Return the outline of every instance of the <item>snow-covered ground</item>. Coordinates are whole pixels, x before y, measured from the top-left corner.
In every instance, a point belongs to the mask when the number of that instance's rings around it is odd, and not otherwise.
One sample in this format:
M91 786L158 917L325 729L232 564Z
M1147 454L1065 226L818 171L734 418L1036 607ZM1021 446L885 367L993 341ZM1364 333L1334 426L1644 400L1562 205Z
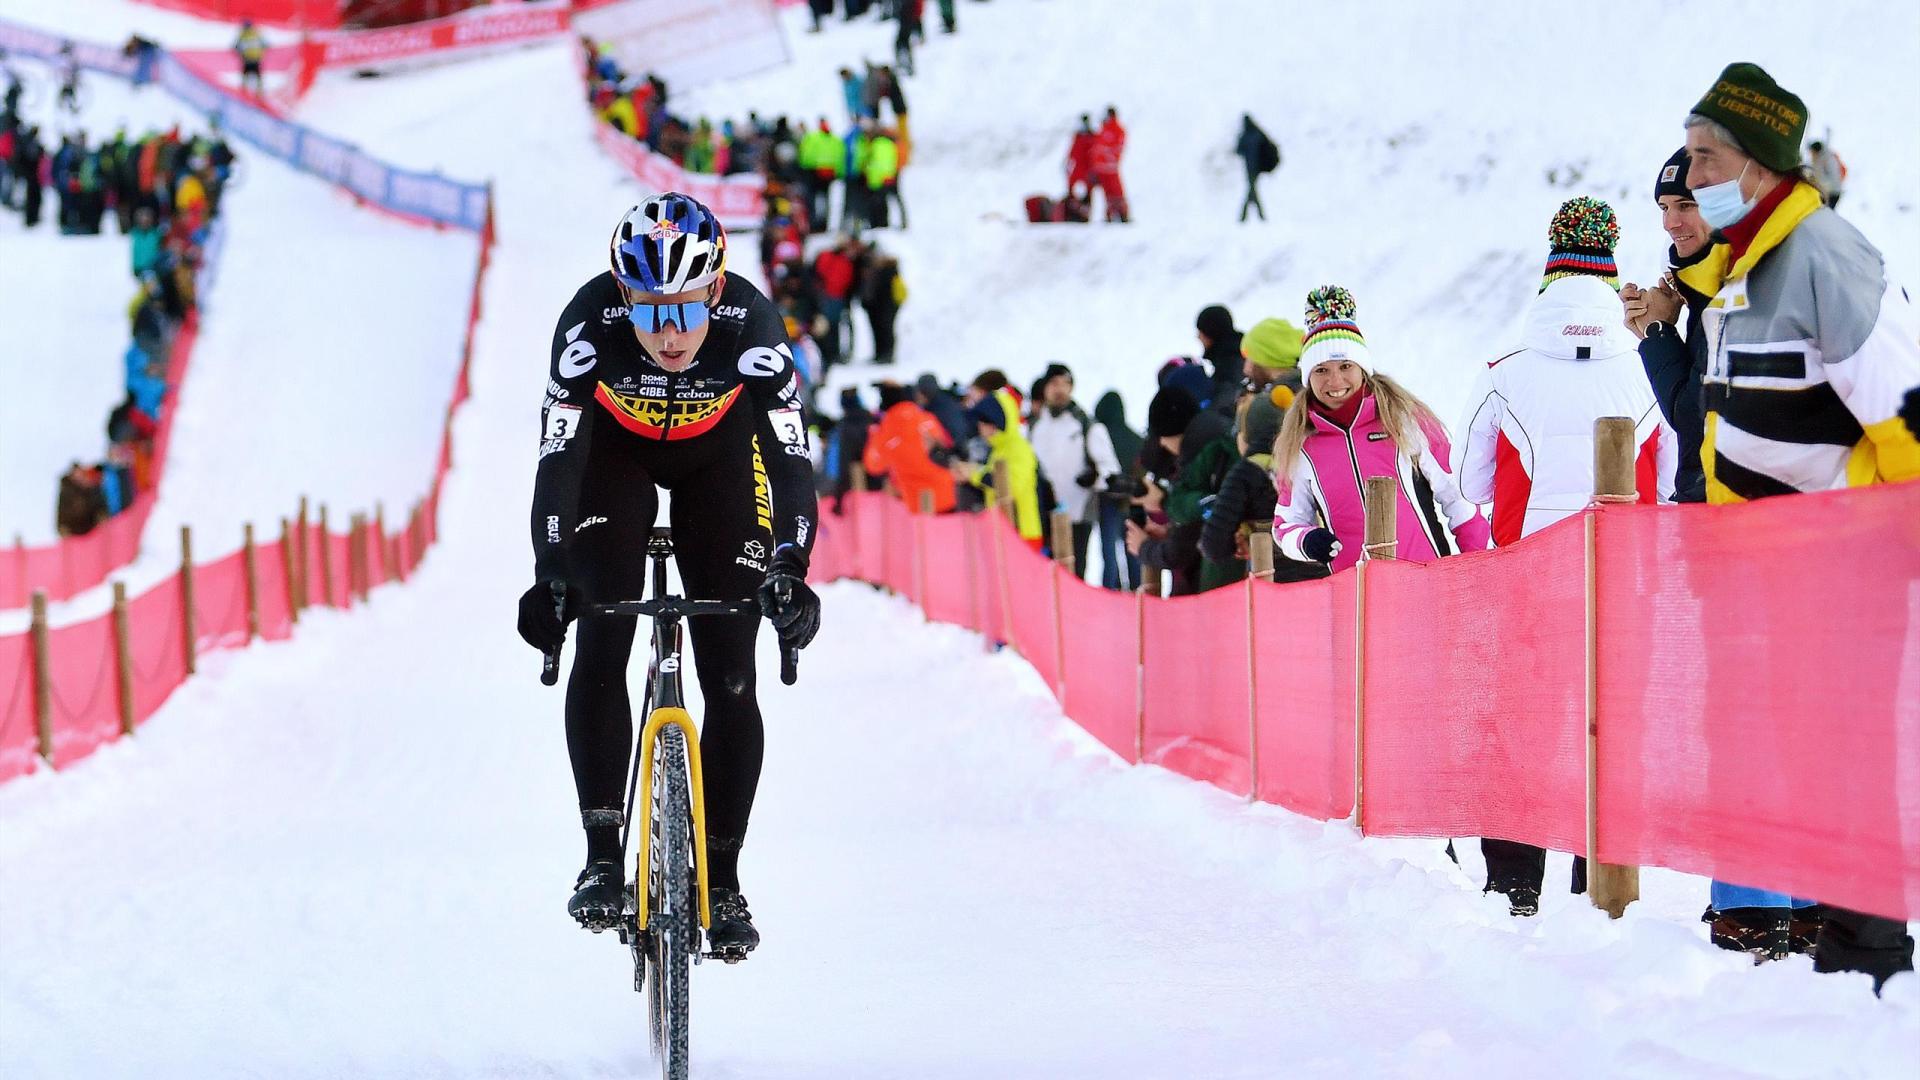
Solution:
M1920 1044L1920 980L1900 979L1876 1002L1862 978L1816 977L1802 958L1760 969L1708 945L1689 918L1638 905L1616 924L1574 897L1555 896L1541 919L1515 923L1427 842L1358 842L1346 826L1309 823L1152 769L1125 769L1064 721L1032 670L857 584L827 589L829 620L791 691L767 681L768 757L742 874L766 943L747 964L695 972L695 1076L774 1080L886 1078L1505 1076L1910 1076ZM0 790L0 867L8 903L0 928L0 1052L14 1077L639 1076L648 1072L643 1011L621 946L573 927L562 910L581 852L557 706L504 617L510 599L488 586L519 540L472 527L497 515L471 472L456 483L449 509L461 523L414 581L353 615L315 614L295 642L217 659L133 740L107 748L66 776L38 775Z
M324 183L240 144L236 175L224 198L225 236L213 286L203 297L202 329L178 406L171 454L141 560L127 575L134 589L177 566L177 527L192 524L203 558L238 548L246 521L270 532L304 494L344 515L382 503L397 516L426 494L439 446L440 426L458 368L479 242L470 234L417 227L368 210ZM93 388L112 405L121 397L118 367L126 341L123 249L101 268L34 264L9 244L0 258L0 309L8 326L27 326L27 342L72 338L74 348L107 348L105 383ZM137 91L106 76L88 78L88 127L96 131L126 117L132 130L192 117L156 87ZM53 454L53 469L22 457L18 510L11 453L2 533L23 532L29 541L49 539L53 483L72 454ZM8 424L7 444L98 446L107 413L89 398L84 409L22 409L20 425ZM58 305L91 302L86 328L62 327L44 315ZM98 589L55 611L56 623L89 615L105 602ZM97 244L125 246L119 239L54 238L45 221L37 244ZM32 354L7 350L9 399L15 363L30 364ZM83 375L78 370L60 377L71 388ZM93 294L91 301L48 299Z
M1803 958L1756 969L1704 942L1700 880L1649 871L1646 899L1616 923L1555 890L1541 919L1515 923L1461 871L1430 842L1381 842L1242 802L1153 768L1126 769L1076 733L1025 664L855 584L824 589L827 623L793 690L763 679L769 756L742 873L767 944L748 964L696 974L696 1075L708 1077L1912 1076L1920 1065L1920 980L1902 976L1876 1001L1863 978L1815 977ZM24 1076L608 1076L646 1073L644 1019L619 945L575 930L561 911L581 853L555 693L510 625L529 568L525 516L552 320L579 282L600 269L609 225L641 193L592 143L569 47L557 45L391 79L322 81L302 118L404 164L496 179L500 237L437 546L412 582L350 615L314 612L296 642L214 657L140 733L68 770L0 787L0 1063ZM1648 5L1641 38L1595 18L1564 27L1514 4L1458 12L1405 3L1367 17L1244 3L1127 5L1123 21L1096 0L962 4L963 35L931 38L915 82L914 229L889 239L909 273L905 363L962 378L991 363L1028 378L1055 356L1081 367L1083 388L1120 385L1139 415L1156 360L1189 347L1192 312L1211 299L1292 315L1307 287L1329 278L1354 286L1375 351L1401 354L1444 410L1447 365L1468 365L1507 336L1534 282L1545 216L1573 189L1549 189L1543 169L1578 147L1620 203L1645 266L1660 254L1644 192L1688 105L1727 58L1758 58L1813 102L1913 99L1914 15L1832 4L1827 21L1783 36L1768 6L1716 56L1694 59L1722 7ZM1069 115L1114 101L1131 122L1135 227L1033 230L980 216L1053 184ZM314 344L305 278L274 265L288 324L269 357L196 358L204 449L174 458L181 488L215 504L228 471L264 492L267 479L217 452L221 408L272 404L281 378L340 362ZM1914 136L1860 105L1834 132L1858 183L1859 220L1913 277ZM796 66L740 84L686 92L712 113L838 111L830 74L842 59L885 53L877 27L795 36ZM1220 156L1244 103L1258 102L1290 164L1266 190L1272 226L1236 228L1235 162ZM279 499L375 484L367 457L282 449L289 432L233 432L231 448L298 454ZM236 205L233 242L329 213L308 186L271 187L256 175ZM315 439L340 433L367 397L363 367L301 384ZM409 310L368 306L363 325L384 335L442 310L419 276L393 276ZM1621 73L1596 89L1546 77L1610 62ZM1500 151L1479 185L1454 180L1483 143ZM263 273L228 249L217 317L230 282ZM370 356L396 363L390 337L377 336Z

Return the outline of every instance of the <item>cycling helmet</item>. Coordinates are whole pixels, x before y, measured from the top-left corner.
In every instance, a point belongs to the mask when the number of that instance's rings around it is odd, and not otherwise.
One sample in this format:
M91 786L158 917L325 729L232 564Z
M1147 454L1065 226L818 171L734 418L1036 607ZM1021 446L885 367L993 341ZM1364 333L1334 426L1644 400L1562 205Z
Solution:
M613 274L627 289L654 294L671 294L702 288L714 282L725 268L725 231L708 207L686 195L670 191L650 198L626 212L612 236L610 251Z

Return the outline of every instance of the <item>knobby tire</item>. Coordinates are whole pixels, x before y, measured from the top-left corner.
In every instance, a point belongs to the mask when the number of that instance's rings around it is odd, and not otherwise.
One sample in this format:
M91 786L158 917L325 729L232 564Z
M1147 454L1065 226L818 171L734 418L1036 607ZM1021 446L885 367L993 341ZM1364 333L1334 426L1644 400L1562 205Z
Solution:
M698 910L692 852L690 790L684 733L675 726L668 726L659 733L654 790L650 912L648 924L651 948L647 958L648 1000L653 1047L665 1080L687 1080L689 1067L689 999L691 959L699 946Z

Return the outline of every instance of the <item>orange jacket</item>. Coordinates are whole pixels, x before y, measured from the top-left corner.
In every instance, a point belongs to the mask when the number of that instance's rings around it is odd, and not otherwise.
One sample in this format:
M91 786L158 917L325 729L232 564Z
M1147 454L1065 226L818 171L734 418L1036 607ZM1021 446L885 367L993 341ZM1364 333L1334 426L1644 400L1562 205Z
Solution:
M947 469L933 461L929 453L936 447L952 449L951 438L933 415L912 402L899 402L888 408L870 433L863 456L863 465L871 476L891 475L910 512L920 512L923 492L931 492L935 513L951 511L955 504L954 480Z

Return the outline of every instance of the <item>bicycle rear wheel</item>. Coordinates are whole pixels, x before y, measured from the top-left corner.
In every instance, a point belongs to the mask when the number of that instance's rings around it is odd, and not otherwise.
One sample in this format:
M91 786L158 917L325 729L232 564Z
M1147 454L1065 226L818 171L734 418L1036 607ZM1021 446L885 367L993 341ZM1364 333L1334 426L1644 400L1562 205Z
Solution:
M653 1048L666 1080L687 1080L689 1065L689 1009L690 967L699 946L699 924L692 852L691 817L685 738L679 727L668 725L659 732L653 789L649 914L648 997Z

